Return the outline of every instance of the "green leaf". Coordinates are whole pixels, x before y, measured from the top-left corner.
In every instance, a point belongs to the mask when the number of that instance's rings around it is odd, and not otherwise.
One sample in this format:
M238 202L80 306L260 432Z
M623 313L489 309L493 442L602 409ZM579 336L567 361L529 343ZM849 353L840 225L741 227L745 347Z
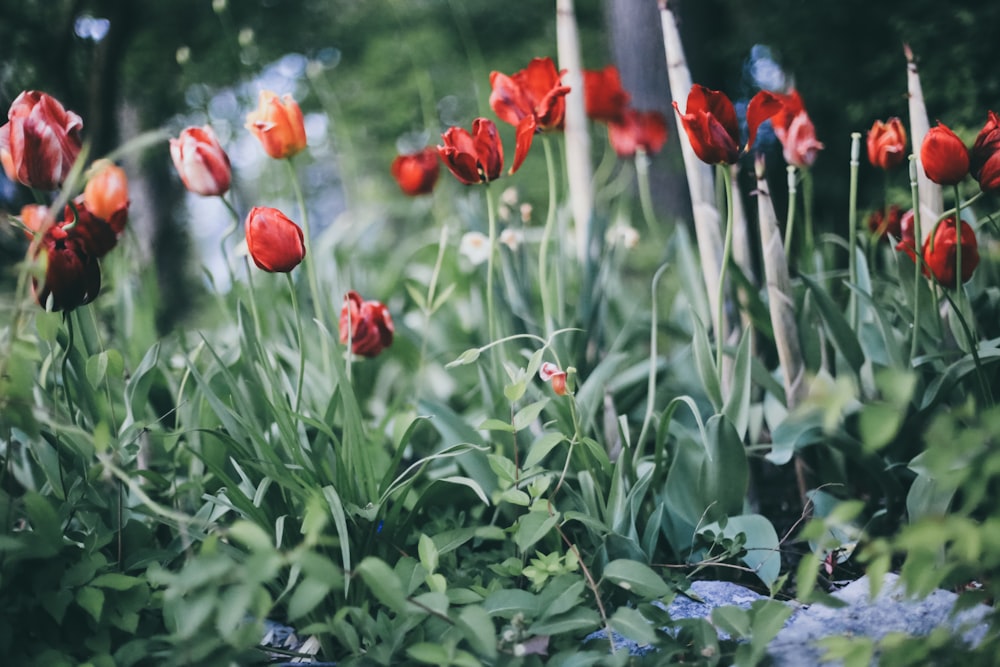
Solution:
M141 578L126 575L118 573L105 573L94 578L90 583L92 587L105 588L118 591L124 591L138 586L145 585L145 581Z
M723 403L721 388L719 384L718 372L709 341L707 333L701 321L696 317L692 318L693 326L692 350L698 375L706 394L716 411L722 407Z
M703 530L728 539L734 539L741 534L745 535L743 562L769 587L779 577L781 563L778 537L772 523L765 517L755 514L729 516L724 527L717 523L707 524Z
M539 401L529 404L517 412L514 416L512 421L514 430L519 431L528 427L538 416L550 400L546 398Z
M375 557L370 556L365 558L359 563L356 571L369 589L378 600L396 613L407 613L407 602L403 586L396 572L383 561Z
M230 537L248 547L251 551L265 553L272 552L274 549L271 536L259 526L251 522L244 520L238 520L229 528L228 533Z
M657 643L657 636L654 628L646 618L636 609L620 606L608 620L612 630L641 644L650 645Z
M433 540L425 534L421 534L418 543L418 553L420 562L428 573L433 574L437 569L439 560L439 556L437 548Z
M729 393L721 412L726 415L735 427L741 439L746 437L749 421L751 395L752 345L752 338L750 329L746 329L743 333L737 350L733 367L733 376Z
M722 415L715 415L707 421L705 428L705 439L706 457L702 464L699 477L700 481L700 493L706 508L712 505L714 510L729 515L736 514L742 511L743 501L746 494L749 477L749 467L744 445L732 422Z
M456 625L462 632L471 647L478 653L490 659L496 658L497 652L497 640L495 627L492 619L483 607L476 605L471 605L463 608L456 619Z
M567 437L561 433L546 433L540 437L532 444L526 457L523 463L523 468L526 470L542 462L547 455L558 445L567 440Z
M481 430L498 431L511 433L515 432L515 427L508 423L495 418L488 418L481 423L478 428Z
M331 583L311 577L306 577L300 582L289 600L287 612L289 620L293 621L304 616L314 609L327 596L331 589Z
M858 424L863 444L869 451L878 451L890 443L896 436L904 420L905 413L896 407L883 402L865 404L860 411Z
M465 365L473 363L478 359L481 353L481 348L472 348L464 352L456 359L446 364L445 368L450 368L461 365Z
M423 664L427 664L445 666L452 664L451 656L448 650L440 643L428 642L422 642L411 645L406 651L407 655L412 659Z
M746 638L750 633L750 629L751 625L749 613L745 610L736 606L724 606L713 609L711 613L712 623L722 631L726 632L734 639L739 639Z
M650 599L660 598L668 594L671 589L658 574L646 565L637 561L626 559L618 559L608 563L603 572L603 578L609 580L624 589L630 591L643 598Z
M536 596L528 591L517 589L500 589L489 594L482 602L483 609L491 616L498 616L504 618L511 618L519 613L528 618L534 618L538 613L539 604Z
M41 339L49 343L55 342L62 322L62 313L58 312L39 310L35 315L36 326Z
M864 354L857 337L842 313L821 285L805 274L801 274L801 278L815 298L815 303L834 344L856 375L860 373L861 366L865 363Z
M105 600L105 595L103 591L97 588L86 586L77 590L75 597L76 603L94 619L99 624Z
M514 540L521 552L525 552L532 546L547 535L557 523L560 517L559 513L550 514L544 511L532 511L519 518L517 525L517 529L514 536Z
M536 635L552 635L564 633L576 633L595 629L600 623L600 617L595 610L585 607L578 607L568 612L554 617L539 619L528 628L528 633Z
M43 496L33 491L25 494L23 500L32 530L38 538L40 543L45 546L45 551L34 555L40 557L56 553L62 544L62 531L58 517L49 500Z

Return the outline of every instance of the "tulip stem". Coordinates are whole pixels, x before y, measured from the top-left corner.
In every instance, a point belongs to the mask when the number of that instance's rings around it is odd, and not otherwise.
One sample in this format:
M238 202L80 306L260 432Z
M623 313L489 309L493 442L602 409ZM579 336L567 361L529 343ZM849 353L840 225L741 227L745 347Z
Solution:
M290 272L286 272L285 275L291 297L296 326L297 342L299 349L299 365L294 407L294 412L298 413L300 409L303 388L305 363L305 358L304 339L302 331L302 323L295 285Z
M912 154L909 157L909 169L911 196L913 211L913 223L914 251L916 260L914 271L914 285L913 289L914 307L913 327L910 352L911 365L917 354L920 328L920 288L923 262L922 249L922 233L917 170L916 165L916 156Z
M314 314L321 324L325 324L325 309L322 305L318 283L318 276L316 270L316 264L317 258L313 255L312 242L308 213L299 179L290 156L286 161L297 203L300 210L307 259L306 264L306 272L313 304Z
M788 204L784 240L784 251L787 258L791 256L791 245L793 238L793 234L797 200L797 168L793 165L787 165Z
M718 289L717 310L716 355L716 362L720 386L724 386L723 359L724 319L725 290L727 269L732 253L733 232L734 222L733 197L733 188L728 165L720 163L717 167L718 177L724 184L727 208L726 226L724 246L720 269Z
M850 183L849 206L849 279L851 286L849 300L849 320L852 331L858 332L858 300L855 295L854 289L857 285L858 279L858 273L856 256L857 238L857 200L860 145L861 134L855 131L851 135Z
M494 307L494 294L493 279L497 236L495 207L488 183L486 183L485 194L487 203L488 225L488 246L487 269L486 299L487 305L487 337L489 343L500 338L497 334Z
M648 228L654 239L658 244L662 242L659 228L656 223L656 218L651 193L649 174L650 157L646 153L644 149L640 147L636 151L634 159L636 168L641 208Z
M548 174L548 205L547 214L539 249L539 278L543 315L543 332L546 337L554 327L551 308L551 291L548 278L548 262L549 246L556 217L556 186L555 163L551 142L548 136L543 135L542 138Z

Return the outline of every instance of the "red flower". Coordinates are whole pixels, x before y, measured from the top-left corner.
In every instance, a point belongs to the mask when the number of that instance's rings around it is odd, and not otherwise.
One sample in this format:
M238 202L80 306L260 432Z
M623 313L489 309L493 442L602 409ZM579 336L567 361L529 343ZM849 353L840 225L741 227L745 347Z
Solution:
M129 205L128 180L123 169L106 160L98 160L90 169L91 175L86 185L83 198L87 209L99 218L106 220L112 219L119 210L127 209Z
M988 114L988 120L978 135L970 152L970 166L973 177L979 182L981 190L985 192L994 192L1000 189L1000 117L992 109Z
M247 115L246 126L258 139L269 156L276 159L292 157L303 150L307 144L303 114L298 104L291 96L286 94L281 98L271 91L262 90L259 95L258 108Z
M260 269L270 272L289 272L301 262L306 254L302 229L277 209L268 207L254 207L249 213L245 223L247 247L254 262Z
M391 164L391 173L404 193L410 196L416 196L431 193L439 177L440 165L437 151L431 147L427 147L417 153L397 156Z
M885 124L880 120L875 121L868 133L866 143L869 162L874 166L886 170L896 167L906 159L906 149L907 135L902 121L897 117L892 117Z
M64 219L59 225L69 227L70 235L74 238L79 240L88 254L96 259L102 258L115 247L120 236L124 230L127 220L127 203L113 211L107 219L100 217L89 209L84 196L76 198L64 211Z
M516 139L515 158L509 173L515 173L526 156L536 132L562 129L564 124L565 97L571 89L561 84L562 73L558 71L551 58L534 58L526 68L510 76L494 71L489 75L492 92L489 99L490 106L500 119L516 127Z
M887 212L884 208L873 211L868 220L868 227L873 236L880 238L891 236L898 239L901 235L901 220L903 213L898 205L891 205Z
M379 301L364 301L358 292L351 290L345 296L339 320L340 343L347 344L350 339L352 353L372 358L391 345L393 340L394 326L388 309Z
M945 287L953 287L956 283L956 226L954 217L949 217L938 224L935 232L924 241L923 256L926 265L925 274L928 269L937 281ZM978 245L974 230L963 220L960 233L962 252L961 279L963 283L970 279L979 261Z
M666 120L662 113L655 111L639 111L629 108L624 111L621 122L609 122L608 127L609 142L619 157L626 158L634 156L640 147L648 156L660 151L667 139L668 133Z
M810 167L815 161L819 150L823 149L824 145L816 139L815 127L806 111L800 95L797 90L793 90L788 94L776 96L781 103L781 107L771 118L773 129L783 148L783 155L787 163L800 168Z
M34 258L45 267L44 281L41 285L34 279L32 285L36 300L42 307L54 311L70 311L95 299L101 288L101 274L97 258L88 253L82 240L70 231L65 230L62 225L50 225L37 248Z
M630 94L622 88L619 72L615 66L609 65L600 71L585 70L583 74L585 108L587 116L595 121L614 122L622 122L624 114L630 100Z
M553 391L558 395L562 396L567 394L567 373L558 367L559 366L551 362L545 362L540 365L539 374L540 378L546 382L552 381Z
M920 160L926 175L931 181L943 185L956 185L969 173L970 164L969 153L961 139L950 129L939 122L937 126L930 129L924 138L920 151Z
M677 101L673 104L696 154L702 161L711 164L723 163L734 164L741 154L749 150L753 144L759 125L782 109L782 103L774 94L767 91L760 91L751 100L747 108L748 142L741 148L739 134L739 125L734 106L727 96L720 92L695 84L689 93L685 113L681 114Z
M437 151L445 164L457 179L467 185L479 183L487 183L498 178L503 166L503 150L495 124L490 119L478 118L473 121L471 134L462 127L450 127L442 136L445 145L437 145Z
M228 156L219 143L212 128L207 125L203 127L189 127L183 130L177 139L170 139L170 153L173 163L185 186L189 191L204 196L221 196L229 190L231 183L231 165Z
M914 211L911 209L902 215L899 221L899 241L896 246L897 251L905 252L915 263L917 261L915 233L914 226ZM925 267L924 272L926 276L927 271Z
M59 188L75 162L81 149L80 131L83 125L81 118L77 114L66 110L56 99L37 91L24 91L14 100L8 113L9 122L0 128L0 161L9 178L39 190L53 190Z

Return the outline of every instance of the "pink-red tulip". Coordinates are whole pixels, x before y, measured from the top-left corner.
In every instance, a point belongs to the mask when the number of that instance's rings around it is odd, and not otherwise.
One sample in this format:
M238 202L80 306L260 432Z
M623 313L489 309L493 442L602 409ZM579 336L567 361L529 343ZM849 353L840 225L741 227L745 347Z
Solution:
M609 142L619 157L626 158L634 156L640 147L648 156L659 152L667 140L668 134L666 119L659 111L637 111L630 108L623 111L621 122L608 122L608 129Z
M622 86L618 69L612 65L608 65L602 70L585 70L583 75L585 108L587 116L593 120L607 122L622 122L624 114L630 100L630 95Z
M302 151L307 145L303 114L297 102L288 94L280 98L272 91L260 91L257 109L247 115L246 126L258 139L269 156L275 159L289 158Z
M884 123L880 120L876 120L868 132L866 142L868 158L873 166L886 170L893 169L902 163L906 158L906 151L907 135L902 121L897 117L893 117Z
M1000 117L991 109L986 123L978 135L970 152L970 168L973 176L979 184L982 191L990 193L1000 190Z
M724 93L694 84L687 99L685 112L681 113L677 101L673 104L696 154L703 162L710 164L734 164L742 154L752 148L759 125L782 109L782 103L777 96L767 91L760 91L751 99L747 109L748 141L741 146L738 120L733 104Z
M351 290L345 296L339 320L340 343L346 344L350 341L352 353L367 357L374 357L392 344L394 332L394 325L388 309L380 302L372 300L366 302L356 291Z
M188 127L181 132L178 138L170 140L170 153L174 166L186 188L193 193L205 196L221 196L229 190L231 183L231 165L228 156L221 146L212 128L207 125L203 127Z
M57 100L46 94L36 91L24 91L13 101L8 113L9 122L0 127L0 161L8 177L35 189L44 190L58 189L69 173L80 152L82 144L80 134L83 124L79 115L65 109Z
M957 241L955 219L952 215L939 223L935 232L924 241L923 252L925 271L929 270L938 282L945 287L954 287L956 283ZM978 244L974 231L966 222L962 220L960 233L961 251L961 282L966 282L971 278L979 262Z
M432 147L427 147L422 150L412 154L398 155L391 164L391 173L402 191L408 196L418 196L432 192L440 174L440 164L437 150Z
M962 181L969 172L970 164L969 153L961 139L950 129L939 122L937 126L930 129L924 138L920 151L920 160L926 175L931 181L943 185L955 185Z
M247 216L245 228L248 251L255 264L264 271L287 273L294 269L303 259L306 253L303 233L300 227L277 209L268 207L254 207Z
M446 166L459 181L467 185L490 182L498 178L503 166L503 148L495 125L490 119L478 118L473 121L471 134L463 128L451 127L441 136L444 144L437 146L437 151Z
M559 72L551 58L534 58L526 68L510 76L495 71L490 74L491 94L489 100L490 106L500 119L516 127L516 141L514 161L510 170L512 174L518 170L530 149L534 134L538 132L563 129L565 110L565 97L571 89L560 84L563 72Z

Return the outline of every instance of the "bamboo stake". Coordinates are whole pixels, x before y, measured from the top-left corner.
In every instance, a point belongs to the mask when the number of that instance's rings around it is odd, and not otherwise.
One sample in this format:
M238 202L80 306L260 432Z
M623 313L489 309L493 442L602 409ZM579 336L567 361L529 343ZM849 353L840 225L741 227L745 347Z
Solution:
M573 0L557 0L557 43L559 67L566 72L561 82L572 89L566 97L565 124L564 132L567 170L571 210L575 224L577 255L581 263L585 262L589 252L591 219L593 203L593 171L590 155L590 139L584 105L583 82L583 70L578 30L575 15Z
M721 255L723 243L720 227L720 214L714 200L714 190L712 168L696 156L685 131L678 131L692 204L692 210L703 275L713 317L712 327L718 337L726 330L725 322L717 322L719 291L719 277L721 273ZM668 0L659 0L668 76L672 100L685 104L683 96L691 89L692 81L684 54L675 16L668 7Z
M907 63L908 108L909 108L911 144L918 163L917 175L921 214L924 220L936 220L943 211L943 195L941 186L934 183L928 178L919 162L920 147L930 127L915 57L909 45L904 43L903 48ZM925 234L930 232L929 226Z

